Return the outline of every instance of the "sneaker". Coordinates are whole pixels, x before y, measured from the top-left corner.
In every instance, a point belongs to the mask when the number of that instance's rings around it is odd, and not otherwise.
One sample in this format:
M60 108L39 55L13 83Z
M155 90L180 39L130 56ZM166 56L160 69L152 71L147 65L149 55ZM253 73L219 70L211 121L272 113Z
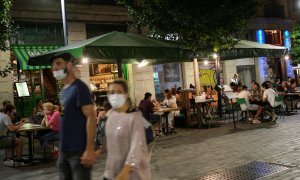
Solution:
M254 118L250 117L249 116L248 121L252 121L253 119Z
M21 161L15 161L15 167L23 167L28 165L28 163Z
M15 162L15 167L21 167L29 165L29 164L28 160L26 160L20 159L22 160L17 160L13 161Z
M3 161L3 165L10 167L14 167L16 165L14 161L11 159L7 159Z
M272 121L272 122L276 121L278 117L276 114L274 116L273 114Z
M254 119L252 123L254 124L258 124L262 122L256 119Z

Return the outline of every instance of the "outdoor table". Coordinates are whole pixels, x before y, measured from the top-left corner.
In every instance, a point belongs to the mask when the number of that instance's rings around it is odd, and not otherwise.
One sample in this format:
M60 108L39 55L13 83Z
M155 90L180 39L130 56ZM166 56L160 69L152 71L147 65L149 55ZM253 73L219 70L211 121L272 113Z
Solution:
M166 117L166 132L163 132L167 135L170 134L168 124L168 115L171 111L175 111L179 109L177 108L160 108L158 109L154 109L154 112L162 113L164 114L157 114L160 116L165 115Z
M202 101L197 101L195 102L197 110L197 117L198 117L197 119L201 121L197 121L197 124L199 128L203 125L206 125L207 123L204 116L205 112L204 113L205 109L205 106L211 104L209 103L214 102L214 99L206 99Z
M25 123L21 128L16 131L19 132L26 132L28 140L28 151L29 161L32 161L33 159L33 132L41 130L45 130L50 128L37 124L29 123Z

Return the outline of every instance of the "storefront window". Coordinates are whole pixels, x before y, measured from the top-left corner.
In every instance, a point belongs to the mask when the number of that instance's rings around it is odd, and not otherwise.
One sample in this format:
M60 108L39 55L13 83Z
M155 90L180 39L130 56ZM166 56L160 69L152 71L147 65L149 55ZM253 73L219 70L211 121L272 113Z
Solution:
M168 63L166 64L154 65L154 70L153 74L156 97L158 99L164 98L162 96L162 95L165 89L170 89L174 88L176 89L180 87L182 87L182 77L181 64L179 63Z
M17 30L16 34L15 35L11 37L11 44L14 45L59 45L64 43L63 38L63 33L62 26L61 24L47 23L34 23L16 22Z

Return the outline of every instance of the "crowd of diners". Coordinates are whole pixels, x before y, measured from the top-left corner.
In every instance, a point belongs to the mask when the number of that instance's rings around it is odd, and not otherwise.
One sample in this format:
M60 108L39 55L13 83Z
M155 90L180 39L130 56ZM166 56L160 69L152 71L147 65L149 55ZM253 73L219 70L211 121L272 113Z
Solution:
M254 112L254 115L248 119L254 123L261 123L260 119L263 112L269 115L271 121L275 122L278 117L273 109L280 105L280 102L275 101L275 97L279 95L283 96L283 101L286 107L289 108L293 106L292 108L297 108L299 100L299 94L292 92L297 92L297 88L296 79L291 79L293 78L288 77L286 81L282 81L281 82L279 78L275 78L274 82L268 81L263 82L260 87L260 84L253 80L251 82L251 87L247 87L246 85L241 85L238 81L238 83L231 81L230 86L234 92L238 92L238 98L245 98L247 104L241 104L241 109L244 111L249 110Z

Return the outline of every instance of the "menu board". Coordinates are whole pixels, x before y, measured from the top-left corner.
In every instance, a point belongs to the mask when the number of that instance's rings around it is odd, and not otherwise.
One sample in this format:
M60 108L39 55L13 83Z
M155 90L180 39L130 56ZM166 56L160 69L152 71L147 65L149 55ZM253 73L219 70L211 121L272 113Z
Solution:
M15 84L16 86L18 97L26 97L30 96L30 95L27 84L26 82L16 82Z

